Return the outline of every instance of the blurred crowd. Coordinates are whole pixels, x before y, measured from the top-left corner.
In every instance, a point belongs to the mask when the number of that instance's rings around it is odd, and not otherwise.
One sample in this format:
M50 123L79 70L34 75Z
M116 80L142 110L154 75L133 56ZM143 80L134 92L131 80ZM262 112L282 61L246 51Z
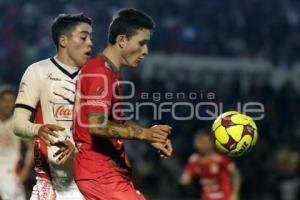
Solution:
M157 0L147 1L128 0L120 1L103 0L99 1L94 0L86 1L76 0L72 1L60 0L47 1L29 0L14 0L6 1L0 0L0 7L1 11L0 22L1 44L0 48L1 74L8 74L0 78L5 82L15 83L19 80L21 74L28 65L33 62L51 55L55 52L49 33L51 21L59 13L65 12L70 13L83 12L94 19L94 36L95 50L105 46L107 27L113 12L122 7L136 7L152 15L157 24L157 28L151 42L151 51L158 51L168 54L179 53L214 56L241 57L265 59L277 66L292 67L299 59L300 41L298 36L300 32L300 2L296 0L225 0L204 0L200 1L186 0L177 0L161 1ZM8 73L12 70L16 73Z
M0 83L8 83L17 86L23 73L29 64L55 54L55 49L50 38L50 23L58 13L67 12L83 12L94 19L94 53L105 45L107 27L113 12L122 7L134 7L139 8L152 15L157 24L157 28L150 44L150 51L166 54L189 54L210 56L261 59L268 61L275 67L292 68L299 61L300 41L300 0L207 0L195 1L191 0L147 1L128 0L120 1L104 0L100 1L62 0L42 1L34 0L14 0L6 1L0 0L0 32L2 36L0 40L0 60L2 64L0 68ZM157 77L152 77L148 80L142 79L139 71L127 73L126 77L135 82L137 91L133 102L144 102L140 95L143 92L153 93L158 92L186 93L193 92L204 93L203 97L194 100L188 99L180 99L195 104L200 101L205 101L207 92L212 92L216 94L214 99L209 101L224 103L224 110L234 110L237 102L257 101L263 103L265 108L265 119L256 122L259 128L259 139L256 147L250 154L234 160L242 172L243 180L241 195L241 199L284 200L300 199L299 155L300 129L300 108L298 104L300 97L296 87L288 81L279 88L273 88L267 77L252 77L247 87L241 87L243 81L238 74L234 74L229 82L223 79L227 76L223 74L215 74L211 76L213 81L203 81L206 74L196 74L200 78L192 83L178 75L189 76L188 72L182 71L173 72L163 78ZM192 145L195 132L200 129L209 129L213 121L201 121L194 119L187 121L174 121L169 114L164 114L163 120L154 121L151 115L151 110L145 109L140 122L145 125L151 125L159 122L171 124L173 128L174 156L166 160L160 160L155 151L149 146L136 142L128 142L127 148L135 169L134 178L136 185L148 196L176 197L187 196L197 197L199 193L199 186L184 188L178 185L178 179L188 156L194 151ZM157 104L166 100L162 98Z

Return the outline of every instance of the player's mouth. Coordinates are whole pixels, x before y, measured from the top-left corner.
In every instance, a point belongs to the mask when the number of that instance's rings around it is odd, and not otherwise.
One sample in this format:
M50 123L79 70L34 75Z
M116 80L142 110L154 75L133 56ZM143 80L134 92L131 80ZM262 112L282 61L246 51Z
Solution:
M84 55L88 58L92 57L91 56L91 51L87 51L89 52L85 52Z
M137 59L137 63L143 62L141 61L145 58L139 58Z

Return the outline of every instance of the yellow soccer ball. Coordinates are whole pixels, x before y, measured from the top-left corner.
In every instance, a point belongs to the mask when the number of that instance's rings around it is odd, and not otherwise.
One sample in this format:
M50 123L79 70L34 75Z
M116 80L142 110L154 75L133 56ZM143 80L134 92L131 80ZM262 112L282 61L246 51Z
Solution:
M250 151L255 145L257 141L258 136L257 127L255 123L251 117L245 115L235 111L230 111L224 113L217 118L214 122L211 129L213 137L214 144L217 149L222 153L229 156L234 157L241 156Z

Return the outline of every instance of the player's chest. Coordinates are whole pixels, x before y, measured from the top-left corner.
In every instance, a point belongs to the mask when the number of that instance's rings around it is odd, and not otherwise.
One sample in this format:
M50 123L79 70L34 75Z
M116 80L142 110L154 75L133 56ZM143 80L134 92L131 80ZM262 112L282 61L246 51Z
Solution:
M218 163L214 162L213 163L201 164L196 165L195 169L199 176L204 177L208 177L215 176L221 173L222 169Z
M73 102L75 94L75 84L76 78L72 79L62 73L55 73L55 71L53 72L49 71L43 75L42 80L45 80L40 83L41 97L53 102L58 102L56 101L63 102L68 102L70 99Z

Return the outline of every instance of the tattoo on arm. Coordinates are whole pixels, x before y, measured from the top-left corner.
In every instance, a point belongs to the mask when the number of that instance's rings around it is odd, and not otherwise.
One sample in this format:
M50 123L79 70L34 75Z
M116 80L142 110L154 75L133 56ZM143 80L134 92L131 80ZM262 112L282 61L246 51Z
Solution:
M120 138L121 136L117 131L113 130L112 131L112 135L116 138Z
M116 124L112 122L108 121L107 122L106 126L102 127L97 127L98 130L102 132L102 134L103 134L109 137L120 138L135 139L139 137L143 131L143 129L137 125L136 125L133 123L125 124L127 123L121 124ZM99 116L97 117L98 121L97 124L102 124L104 120L104 118L103 116ZM120 130L124 129L123 130L123 131ZM125 129L125 133L124 131ZM127 135L126 133L127 131Z
M142 132L142 128L138 127L132 127L133 129L133 134L135 138L139 136Z

